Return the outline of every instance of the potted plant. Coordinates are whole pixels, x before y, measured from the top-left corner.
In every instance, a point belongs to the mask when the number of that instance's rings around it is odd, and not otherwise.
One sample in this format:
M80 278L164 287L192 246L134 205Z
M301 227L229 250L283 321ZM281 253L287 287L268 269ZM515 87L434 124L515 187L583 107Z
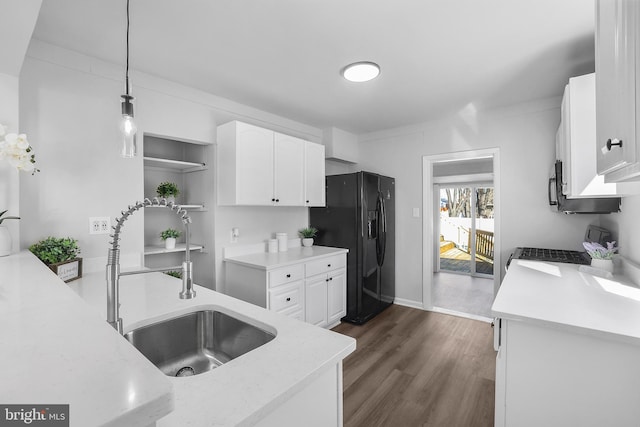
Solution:
M0 213L0 257L9 255L11 251L12 245L12 241L11 236L8 229L1 223L5 220L10 219L20 219L19 217L13 216L4 216L9 210L5 210Z
M165 274L175 278L182 279L182 273L181 271L173 270L172 271L168 271L163 274Z
M156 191L159 197L167 199L167 200L175 203L175 199L178 195L180 193L178 188L176 184L172 182L162 182L157 187Z
M47 237L47 238L31 245L29 249L33 254L43 262L63 280L68 282L82 277L82 258L78 257L80 250L76 240L68 237L64 238Z
M318 231L317 229L311 226L305 228L303 228L298 231L299 234L302 238L302 245L305 247L309 247L313 245L314 241L314 239L313 239L316 235Z
M606 248L598 243L594 242L583 242L584 248L591 257L591 265L592 267L601 269L613 273L613 258L615 253L618 249L615 245L615 241L611 242L606 242L607 246Z
M160 236L165 243L165 248L168 249L174 249L176 244L176 240L181 234L179 231L171 228L165 230L160 233Z

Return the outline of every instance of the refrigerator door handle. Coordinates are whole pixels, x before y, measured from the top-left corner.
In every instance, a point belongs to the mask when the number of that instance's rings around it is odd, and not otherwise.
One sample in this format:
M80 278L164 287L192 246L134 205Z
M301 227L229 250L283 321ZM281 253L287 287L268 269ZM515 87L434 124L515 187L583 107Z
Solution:
M377 262L379 266L383 265L385 256L386 248L386 234L387 230L386 221L386 209L383 196L381 192L379 192L378 195L376 210L378 214L378 234L376 244L376 250Z

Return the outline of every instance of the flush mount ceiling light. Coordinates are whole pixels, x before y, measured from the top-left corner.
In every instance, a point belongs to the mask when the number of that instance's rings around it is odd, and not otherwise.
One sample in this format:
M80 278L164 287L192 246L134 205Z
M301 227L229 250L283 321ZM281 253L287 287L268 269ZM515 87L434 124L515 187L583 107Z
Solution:
M135 157L136 153L136 137L137 127L134 121L134 111L132 102L135 98L130 95L129 70L129 0L126 3L126 60L125 83L125 94L121 95L122 100L121 109L122 117L120 123L120 131L122 134L122 144L121 156L127 158Z
M348 65L342 70L342 74L344 78L352 82L364 82L369 81L375 78L379 75L380 71L380 67L375 63L367 61L361 61L363 62L358 62Z

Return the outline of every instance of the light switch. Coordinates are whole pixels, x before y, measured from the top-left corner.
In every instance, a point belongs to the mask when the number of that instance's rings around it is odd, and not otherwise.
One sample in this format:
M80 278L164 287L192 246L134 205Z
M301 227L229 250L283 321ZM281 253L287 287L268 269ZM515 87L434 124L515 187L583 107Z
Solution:
M240 228L235 227L231 229L231 243L236 243L240 234L239 229Z
M413 217L415 218L419 218L420 216L420 208L413 208Z

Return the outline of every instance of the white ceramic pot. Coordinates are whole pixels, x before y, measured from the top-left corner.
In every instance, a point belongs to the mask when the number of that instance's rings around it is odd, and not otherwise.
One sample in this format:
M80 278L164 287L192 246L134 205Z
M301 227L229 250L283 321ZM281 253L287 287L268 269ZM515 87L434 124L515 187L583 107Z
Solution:
M176 238L168 238L166 239L165 240L165 248L168 249L174 249L176 245Z
M594 258L591 261L591 266L599 269L613 273L614 266L613 264L613 260L602 259L598 259Z
M305 247L310 247L313 245L314 241L314 239L312 238L303 238L302 241L302 245Z
M12 247L12 241L11 236L7 227L0 225L0 256L6 256L10 255Z

